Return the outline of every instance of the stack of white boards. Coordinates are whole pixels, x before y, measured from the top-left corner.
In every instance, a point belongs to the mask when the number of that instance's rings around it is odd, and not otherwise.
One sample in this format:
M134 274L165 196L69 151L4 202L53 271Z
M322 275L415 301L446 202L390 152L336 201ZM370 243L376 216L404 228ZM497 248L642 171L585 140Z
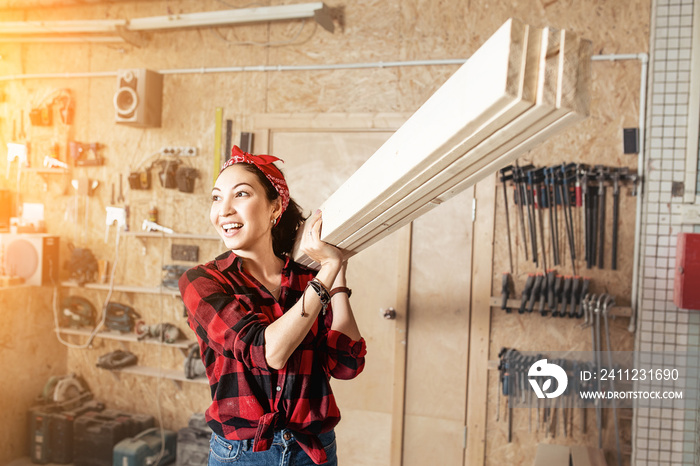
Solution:
M569 31L532 27L510 18L334 193L322 204L323 220L321 239L346 251L349 257L412 221L431 209L509 164L552 135L587 117L589 110L590 69L592 44ZM294 256L299 263L312 266L318 265L296 250Z

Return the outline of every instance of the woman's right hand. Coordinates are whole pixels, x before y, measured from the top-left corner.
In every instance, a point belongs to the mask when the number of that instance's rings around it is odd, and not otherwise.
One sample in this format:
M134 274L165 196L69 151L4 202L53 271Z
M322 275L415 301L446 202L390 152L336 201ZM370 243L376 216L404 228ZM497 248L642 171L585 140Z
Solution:
M300 244L300 250L310 258L322 266L327 265L335 267L337 273L343 261L343 255L342 250L320 239L322 223L322 212L318 209L312 216L307 219L304 225L304 229Z

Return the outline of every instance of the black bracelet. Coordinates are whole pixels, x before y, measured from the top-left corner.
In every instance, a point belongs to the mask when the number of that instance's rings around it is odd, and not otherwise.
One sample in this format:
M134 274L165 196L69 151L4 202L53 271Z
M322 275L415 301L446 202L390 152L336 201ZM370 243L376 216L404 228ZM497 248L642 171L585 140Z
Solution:
M307 285L312 287L318 296L321 302L323 315L325 315L327 306L330 302L331 298L329 292L321 282L314 277Z

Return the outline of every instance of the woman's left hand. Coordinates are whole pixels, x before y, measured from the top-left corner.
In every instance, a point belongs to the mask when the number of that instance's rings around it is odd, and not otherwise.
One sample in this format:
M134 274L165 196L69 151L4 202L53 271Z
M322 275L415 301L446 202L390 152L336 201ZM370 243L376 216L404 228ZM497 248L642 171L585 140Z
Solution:
M326 264L332 264L339 268L343 261L343 255L342 250L332 245L321 240L322 212L318 209L305 223L300 245L300 250L310 258L322 266Z

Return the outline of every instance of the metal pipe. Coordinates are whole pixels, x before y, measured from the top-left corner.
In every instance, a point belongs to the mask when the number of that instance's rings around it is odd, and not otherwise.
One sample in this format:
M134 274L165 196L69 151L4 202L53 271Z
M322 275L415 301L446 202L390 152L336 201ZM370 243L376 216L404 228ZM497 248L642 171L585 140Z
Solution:
M170 69L158 70L162 74L202 74L217 73L250 72L295 71L305 71L328 70L386 68L394 67L460 65L465 63L467 59L434 59L432 60L413 60L407 61L369 62L340 64L290 65L258 65L223 67L208 67L177 69ZM48 79L55 78L59 79L72 78L117 77L117 71L108 71L104 72L53 73L20 74L0 76L0 81L5 81L29 79ZM638 59L643 56L648 58L647 54L619 54L617 55L598 55L592 57L592 61L612 61Z

